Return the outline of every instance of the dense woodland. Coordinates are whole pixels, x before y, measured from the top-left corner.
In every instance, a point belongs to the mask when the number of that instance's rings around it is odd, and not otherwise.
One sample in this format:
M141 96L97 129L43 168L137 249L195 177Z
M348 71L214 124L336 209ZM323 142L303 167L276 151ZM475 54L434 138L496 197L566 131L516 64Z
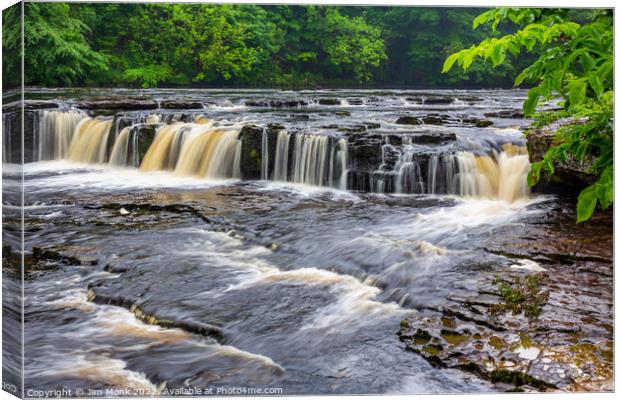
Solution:
M25 44L26 84L50 86L231 86L313 87L319 86L511 87L517 70L533 58L527 55L516 61L504 63L499 69L480 63L467 71L455 70L445 76L440 73L443 60L451 53L466 48L490 35L500 36L489 28L472 30L472 20L484 10L467 8L283 6L191 4L101 4L25 3ZM5 54L18 56L20 47L19 8L13 7L3 13L5 30L3 43ZM18 57L5 57L5 85L13 85L19 63ZM507 33L515 28L509 25L502 28Z

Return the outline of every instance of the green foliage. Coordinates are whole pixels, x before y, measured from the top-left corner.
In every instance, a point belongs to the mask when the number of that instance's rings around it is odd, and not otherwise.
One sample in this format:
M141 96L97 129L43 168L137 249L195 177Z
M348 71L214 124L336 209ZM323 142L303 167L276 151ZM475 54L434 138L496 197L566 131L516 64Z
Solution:
M489 29L470 30L471 21L480 10L460 8L295 6L277 5L93 3L28 3L26 17L29 40L26 53L29 85L124 85L128 83L142 87L173 85L311 86L316 85L366 85L373 84L435 86L507 86L516 68L528 60L507 61L497 68L483 64L474 65L468 71L456 70L442 77L439 70L444 56L467 47L493 32ZM19 71L20 30L18 23L8 24L4 34L5 52L10 55L4 63L5 71ZM20 12L7 12L5 17L19 20Z
M541 275L528 275L521 279L517 276L513 282L507 282L498 278L494 280L494 284L498 286L500 296L503 298L504 302L489 307L490 312L494 314L510 311L514 314L518 314L522 312L528 317L537 317L540 313L543 306L548 301L549 291L542 291L540 288Z
M92 50L85 36L89 29L83 22L71 16L69 4L60 3L24 3L24 24L25 84L39 84L52 86L62 84L67 85L74 84L94 70L107 68L106 57Z
M21 2L2 11L2 41L3 55L2 59L3 67L3 87L6 89L21 85L21 64L22 50L21 31L22 27L21 12Z
M604 210L613 203L613 18L610 10L599 10L588 14L590 19L581 24L574 21L568 11L559 9L509 8L497 8L483 13L474 19L473 27L490 24L493 31L505 20L523 27L514 33L497 38L487 38L478 44L450 55L444 62L443 72L450 71L455 64L466 70L470 68L476 59L484 59L495 67L504 63L508 54L517 57L524 50L530 52L537 48L541 56L516 77L515 85L526 83L533 84L523 105L525 116L533 116L541 99L551 100L559 96L563 99L564 112L561 116L575 117L575 123L563 127L558 132L555 145L549 149L542 160L532 164L528 180L532 186L538 182L542 170L551 176L555 172L555 164L573 160L591 165L590 171L598 180L579 194L577 209L577 222L589 220L598 205ZM550 114L542 112L538 116L537 127L557 119L558 113Z
M157 86L158 83L169 79L172 75L172 71L168 66L154 65L147 65L147 66L135 68L131 68L124 71L123 79L129 82L138 82L143 88L147 88Z

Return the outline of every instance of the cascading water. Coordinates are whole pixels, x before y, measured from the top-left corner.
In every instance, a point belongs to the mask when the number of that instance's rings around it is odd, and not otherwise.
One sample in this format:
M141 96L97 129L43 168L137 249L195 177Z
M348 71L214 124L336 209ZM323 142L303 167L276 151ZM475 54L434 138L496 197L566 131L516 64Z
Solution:
M129 140L130 134L130 127L124 127L118 135L115 141L114 146L111 153L109 162L111 165L122 166L126 166L128 161Z
M269 180L269 159L268 138L267 131L263 131L262 136L262 148L261 163L262 161L261 168L261 179L265 180Z
M213 126L213 122L201 120L200 123L178 123L164 126L159 129L140 166L141 171L172 170L178 175L193 176L212 178L240 178L240 172L240 149L238 137L238 131Z
M282 130L278 134L276 149L275 161L274 163L273 180L278 181L286 181L288 178L288 166L289 154L290 136L287 131Z
M73 161L89 163L106 163L108 138L112 124L112 119L92 118L85 118L76 126L71 143L68 150L68 158Z
M422 158L416 159L416 154L405 146L405 151L400 156L394 167L395 175L395 193L450 194L474 198L497 199L511 202L528 196L527 174L529 170L529 158L524 147L511 144L505 144L500 151L490 149L487 154L477 154L466 151L459 151L455 153L435 154ZM423 168L426 168L426 180L424 180ZM374 184L381 189L380 184Z
M87 115L80 110L72 110L70 111L44 111L39 114L38 131L39 138L37 159L41 161L45 160L62 159L67 157L70 144L71 144L74 132L77 126Z
M287 181L318 186L325 186L336 187L346 191L348 166L348 144L346 139L334 139L324 135L297 134L292 135L285 131L279 131L277 138L272 179L276 181ZM266 142L263 142L263 151L266 147Z
M194 122L173 122L177 116L140 113L118 117L112 130L112 118L89 118L81 111L43 111L38 114L38 160L67 158L74 161L138 167L143 171L172 171L178 175L211 178L241 178L241 143L237 129L215 126L213 121L200 114L195 115ZM500 146L478 143L475 151L429 151L412 143L411 137L403 136L402 142L386 143L382 148L382 164L369 174L371 191L419 194L450 194L468 197L513 201L528 196L529 190L526 179L530 164L524 147L509 143ZM318 134L292 133L281 130L271 139L265 130L260 139L260 178L264 180L286 181L319 186L327 186L347 190L349 169L349 144L347 139ZM154 137L141 134L144 125L157 129ZM276 142L275 150L268 145L272 140Z

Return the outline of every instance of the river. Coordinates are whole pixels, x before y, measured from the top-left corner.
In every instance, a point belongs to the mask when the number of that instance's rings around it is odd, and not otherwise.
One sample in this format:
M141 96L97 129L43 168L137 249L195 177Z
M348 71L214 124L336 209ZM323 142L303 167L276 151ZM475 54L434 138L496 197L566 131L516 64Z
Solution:
M523 130L528 123L519 112L526 92L514 90L440 91L388 90L317 90L313 91L229 90L31 89L27 101L24 178L25 250L26 267L24 286L25 387L33 391L56 390L129 390L129 394L173 393L178 390L262 390L269 394L462 393L507 390L477 373L456 368L438 368L402 342L401 321L443 312L459 298L475 295L498 274L532 273L531 263L552 271L560 265L502 250L548 231L551 209L572 217L567 201L554 195L531 193L525 181L529 165ZM18 232L9 225L18 220L18 149L13 118L3 113L5 244L19 249ZM584 343L609 343L612 293L600 288L580 295L598 303ZM569 303L560 314L574 321L584 316ZM4 266L5 291L17 276ZM579 280L561 285L563 290L579 290ZM552 293L549 303L552 314L556 299Z

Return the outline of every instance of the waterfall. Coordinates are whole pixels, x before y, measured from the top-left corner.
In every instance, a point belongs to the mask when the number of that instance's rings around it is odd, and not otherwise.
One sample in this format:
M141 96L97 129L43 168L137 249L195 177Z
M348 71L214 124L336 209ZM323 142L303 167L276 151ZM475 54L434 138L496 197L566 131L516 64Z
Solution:
M182 123L174 123L176 124L167 125L162 127L158 130L154 139L143 159L139 169L146 171L170 170L174 168L174 164L169 161L173 158L174 148L173 143L177 140L181 140L183 135L178 132L186 125Z
M390 190L385 179L394 173L394 192L399 193L426 194L452 194L464 197L505 200L511 202L528 196L527 174L529 170L529 160L525 147L508 143L501 146L501 150L488 149L486 153L475 153L468 151L461 151L454 153L428 153L425 149L412 145L410 141L403 140L404 144L399 153L392 172L383 170L385 166L385 159L381 166L371 174L371 190L378 192L386 192Z
M68 155L69 147L71 144L73 135L76 127L87 115L81 111L75 110L65 112L59 111L43 111L39 114L38 123L38 143L37 160L65 159Z
M269 180L269 158L268 137L267 132L263 130L262 135L262 140L261 147L262 151L261 160L261 180Z
M112 119L89 118L85 118L76 126L68 151L68 158L73 161L92 163L101 163L106 162L108 138L112 124Z
M109 163L112 165L122 166L126 166L128 159L128 155L130 127L124 127L118 135L115 141L114 146L111 153Z
M510 153L503 151L493 157L485 155L477 156L471 153L460 152L456 156L458 162L459 172L457 176L459 183L459 190L458 194L462 196L504 200L511 202L529 195L529 187L527 183L527 176L530 164L527 154Z
M207 123L177 123L161 127L158 131L142 162L140 169L144 171L173 170L177 175L205 177L210 178L240 178L240 143L237 130L227 130L214 126L211 120Z
M322 135L298 134L292 135L283 130L278 133L275 150L272 179L276 181L289 181L311 185L336 187L346 191L347 185L348 163L348 143L346 139L335 139ZM263 141L263 150L266 145ZM265 163L265 157L261 162Z
M289 151L290 135L286 131L282 130L278 134L276 145L276 150L274 163L273 180L276 181L286 181L288 178L288 169Z
M299 183L321 186L325 185L327 181L327 176L326 171L329 146L329 139L327 136L317 135L299 134L295 136L295 147L293 163L294 168L293 173L293 181Z
M347 189L348 161L348 143L346 139L340 139L338 142L339 150L338 148L337 156L339 167L341 172L339 182L339 187L342 191Z

